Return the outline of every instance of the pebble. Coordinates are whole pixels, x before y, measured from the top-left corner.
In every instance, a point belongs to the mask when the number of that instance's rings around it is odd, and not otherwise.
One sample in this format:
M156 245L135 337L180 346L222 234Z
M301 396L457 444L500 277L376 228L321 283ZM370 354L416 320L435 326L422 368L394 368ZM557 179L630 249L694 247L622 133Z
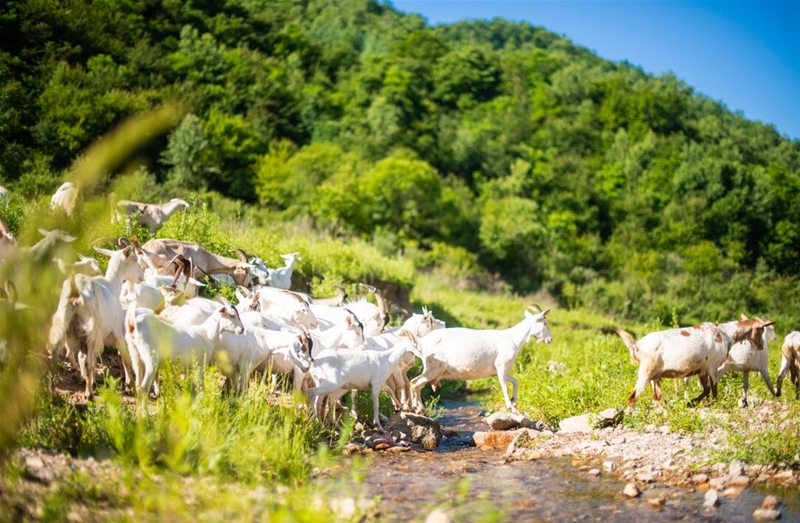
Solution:
M704 497L704 501L703 506L706 508L711 508L715 507L719 505L719 496L717 490L713 489L709 489L706 493Z
M754 511L753 516L756 521L773 521L781 518L781 514L780 510L759 508Z
M730 462L729 468L729 475L733 477L742 476L744 473L744 465L739 459L735 459Z
M647 500L647 502L651 507L656 508L661 508L665 506L666 502L667 501L663 498L659 497L654 497L656 498L651 498Z
M451 521L450 517L448 516L446 512L437 509L433 511L429 514L425 520L425 523L450 523Z
M600 475L601 473L601 471L600 470L596 468L592 468L586 473L591 477L596 477Z
M633 483L627 483L623 490L623 494L627 497L631 498L635 498L639 496L640 492L636 485Z
M615 466L614 462L610 461L604 461L602 465L603 469L604 472L609 473L613 472L615 468Z
M707 483L709 478L707 474L699 473L700 474L696 474L691 477L691 482L697 485L705 483Z
M713 489L720 489L731 479L730 476L723 476L719 477L713 478L709 480L710 487Z
M738 475L732 477L725 485L736 487L747 487L750 483L750 478L745 475Z

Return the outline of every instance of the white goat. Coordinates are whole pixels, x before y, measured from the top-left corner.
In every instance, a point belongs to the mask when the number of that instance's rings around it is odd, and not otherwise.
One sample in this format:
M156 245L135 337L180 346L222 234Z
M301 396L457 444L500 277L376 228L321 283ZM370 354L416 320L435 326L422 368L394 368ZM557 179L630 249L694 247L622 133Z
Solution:
M257 298L261 314L275 321L284 323L286 325L298 327L302 326L310 330L316 329L319 325L316 317L308 303L301 297L294 293L269 287L262 287L255 292L250 301Z
M414 397L415 411L424 412L424 406L421 399L421 388L428 383L437 383L440 379L469 380L498 376L506 407L516 413L516 402L519 382L510 374L519 350L534 336L538 342L551 343L552 337L548 328L546 317L551 309L538 310L534 313L524 310L524 319L514 326L503 330L490 329L482 330L463 328L448 328L435 330L420 340L419 345L424 367L422 373L411 381ZM511 382L513 389L511 397L508 396L507 382Z
M15 256L18 251L18 244L8 224L0 217L0 259L4 259Z
M296 369L301 375L308 372L313 362L311 353L312 347L307 334L269 330L260 327L248 325L246 321L241 319L247 330L244 335L238 336L224 331L218 348L215 352L214 359L226 374L229 381L239 393L244 392L247 388L252 371L263 364L272 365L288 372Z
M374 287L362 283L362 285L375 295L377 305L370 303L365 297L354 301L348 301L341 306L335 306L311 304L311 310L318 319L320 330L325 330L343 322L347 314L345 308L354 313L362 323L365 337L377 336L383 331L388 321L388 309L382 294Z
M56 264L60 272L65 276L69 275L71 273L78 273L92 276L102 274L99 263L95 258L87 257L79 254L79 260L70 264L59 258L54 258L53 260Z
M129 220L136 214L138 224L148 227L150 233L152 234L162 227L171 216L175 213L191 207L186 201L178 198L173 198L168 203L156 204L144 203L127 200L121 200L117 202L114 217L114 221L119 221L124 217Z
M296 253L282 254L279 256L285 260L285 266L280 268L266 268L268 274L266 281L267 285L281 289L287 290L291 288L291 282L294 266L297 260L301 260L299 253L295 252Z
M319 420L324 422L325 415L322 411L323 395L329 398L329 405L335 405L339 398L349 390L371 390L373 404L373 422L380 431L384 431L379 418L379 392L386 392L392 399L393 403L398 403L393 392L386 385L386 381L409 350L419 356L416 341L410 333L403 333L402 336L407 338L404 343L398 343L392 349L381 351L343 349L322 351L315 359L310 372L315 385L309 392L309 399Z
M392 347L401 340L400 333L405 331L414 335L418 339L425 336L437 328L437 321L427 308L423 308L423 314L414 313L400 327L396 327L376 336L366 338L366 348L370 350L386 350ZM387 385L399 400L399 404L394 405L395 409L408 411L412 410L412 394L410 381L406 373L415 364L415 358L412 353L408 353L392 374L387 381Z
M94 385L94 370L97 356L101 353L104 343L116 346L121 356L125 374L126 386L132 383L130 360L124 336L124 311L119 299L124 282L134 283L142 280L143 272L133 247L127 247L121 250L113 252L105 276L71 275L64 281L57 310L54 314L49 336L49 341L53 362L56 360L61 343L66 343L68 357L77 353L81 375L86 382L85 394L87 398L92 396Z
M77 202L78 190L76 186L71 182L64 182L59 188L51 197L50 208L54 210L62 210L67 216L71 216L74 211Z
M764 327L760 349L754 346L748 339L732 344L726 361L718 370L720 378L726 371L743 372L743 395L738 404L743 407L747 407L747 392L749 388L749 371L758 371L761 375L771 394L776 396L769 374L768 342L778 340L773 325ZM748 320L746 316L742 314L742 320Z
M138 393L148 395L161 362L167 359L180 362L184 367L197 363L201 384L205 365L209 363L215 349L220 345L222 332L229 331L241 335L245 331L234 306L218 304L219 308L200 325L186 326L173 325L162 319L149 309L137 308L134 302L128 308L124 323L125 337L132 360Z
M652 380L655 399L660 402L662 398L660 383L661 378L678 378L698 375L703 388L701 395L691 401L689 405L696 405L711 393L716 399L716 387L720 375L719 369L727 359L731 345L749 338L750 343L758 350L764 350L761 346L763 329L774 323L758 319L751 319L717 325L709 322L693 327L669 329L648 334L638 341L625 331L619 328L615 329L629 349L633 360L639 362L638 379L628 401L628 412L632 411L638 397Z
M782 348L782 356L778 379L777 377L776 395L781 397L782 383L785 378L786 373L790 372L790 380L795 386L797 399L800 399L800 332L796 331L792 331L786 335Z

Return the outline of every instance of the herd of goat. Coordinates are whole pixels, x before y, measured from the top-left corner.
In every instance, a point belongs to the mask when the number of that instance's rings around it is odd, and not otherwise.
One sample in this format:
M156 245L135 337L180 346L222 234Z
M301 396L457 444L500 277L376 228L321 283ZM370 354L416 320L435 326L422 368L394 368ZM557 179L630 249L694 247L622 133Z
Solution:
M519 384L511 374L518 351L532 339L548 344L553 340L546 320L550 309L529 306L518 324L506 329L472 329L447 327L426 309L411 315L401 326L388 328L388 307L378 288L362 284L375 298L348 300L342 288L337 296L321 299L290 290L292 274L299 253L283 255L285 267L268 268L261 259L238 250L236 259L215 254L192 242L155 238L141 245L134 239L119 238L115 249L93 248L109 258L104 275L95 259L82 256L73 264L59 260L58 266L65 276L49 330L48 353L55 363L64 352L85 381L85 397L93 395L96 363L106 345L116 347L123 363L125 386L146 401L151 392L158 394L157 372L165 360L202 370L212 363L222 370L230 387L241 394L248 386L254 370L292 376L294 391L305 394L319 420L333 425L337 406L347 391L366 390L372 393L373 423L381 430L378 408L379 394L387 392L395 409L424 413L421 391L426 384L436 387L441 379L468 380L498 376L506 408L515 412ZM760 371L771 393L779 397L783 380L788 371L797 388L800 368L800 331L786 335L776 390L772 385L768 371L767 343L777 338L771 321L743 316L737 321L652 332L637 341L623 329L616 329L639 368L637 383L627 402L630 410L650 382L656 399L661 401L661 379L698 376L704 390L692 403L717 394L718 379L726 371L744 372L744 395L739 403L747 405L748 372ZM173 213L189 206L184 200L175 199L160 206L124 200L117 203L113 219L135 219L155 233ZM74 240L60 231L50 231L42 242L31 247L19 247L7 225L0 219L0 260L8 260L50 252L53 242ZM224 279L236 286L236 304L197 295L206 277ZM51 207L71 215L77 193L68 182L53 196ZM407 374L419 357L423 371L411 380ZM9 197L3 188L0 199Z

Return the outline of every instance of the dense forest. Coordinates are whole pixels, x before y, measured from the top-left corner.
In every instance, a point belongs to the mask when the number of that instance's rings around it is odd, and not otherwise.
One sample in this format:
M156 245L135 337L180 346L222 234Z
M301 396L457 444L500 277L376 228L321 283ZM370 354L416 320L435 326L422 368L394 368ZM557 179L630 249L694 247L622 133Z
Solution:
M453 276L474 286L503 286L524 295L544 291L564 306L579 306L638 320L690 321L727 319L743 310L776 316L795 324L800 303L800 142L783 137L773 126L749 121L670 75L654 76L629 63L613 63L541 27L497 19L431 26L420 16L400 13L390 3L371 0L229 0L225 2L156 0L4 0L0 15L0 183L25 199L48 199L86 147L128 116L167 102L180 102L182 121L166 135L156 136L122 171L139 176L138 193L117 195L130 198L211 193L217 201L237 200L266 220L299 221L335 237L368 240L386 252L413 255L418 268L443 267Z

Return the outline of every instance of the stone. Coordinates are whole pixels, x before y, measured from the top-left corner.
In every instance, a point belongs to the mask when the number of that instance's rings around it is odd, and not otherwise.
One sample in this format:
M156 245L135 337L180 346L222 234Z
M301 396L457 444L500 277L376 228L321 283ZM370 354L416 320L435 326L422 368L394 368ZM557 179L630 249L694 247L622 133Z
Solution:
M761 508L766 509L770 509L777 510L780 505L780 499L773 495L767 495L762 503Z
M720 489L730 480L730 476L724 476L713 478L709 480L709 484L712 489Z
M591 423L593 428L600 428L615 427L622 423L624 416L624 411L621 409L613 408L609 408L594 414L591 418Z
M654 508L659 508L659 509L665 506L666 502L667 501L663 498L659 497L653 497L655 498L651 498L647 499L647 504Z
M395 447L388 448L383 452L390 454L402 453L407 452L411 450L411 447L407 446L393 446Z
M437 509L433 511L429 514L425 520L425 523L450 523L451 521L450 517L448 516L446 512Z
M624 495L629 498L635 498L640 495L640 491L634 483L629 483L624 486L623 492Z
M642 482L655 482L659 475L659 471L651 471L647 472L641 472L635 475L635 480Z
M754 511L753 516L756 521L773 521L777 520L781 518L781 514L780 510L759 508Z
M587 475L591 477L596 477L600 475L601 473L601 471L599 469L595 468L591 468L591 469L587 471Z
M739 459L735 459L730 462L729 468L729 475L732 477L742 476L744 473L744 465Z
M615 466L614 462L610 461L604 461L602 465L603 469L604 472L609 473L613 472L615 470Z
M351 455L360 454L362 450L361 446L355 443L349 443L344 446L342 451L343 455Z
M591 413L564 419L559 422L559 428L562 433L581 432L593 432L592 417Z
M713 508L719 505L719 495L716 489L710 489L705 493L703 505L706 508Z
M515 429L520 428L528 428L532 427L532 421L526 416L519 414L501 412L497 412L486 418L486 421L492 430L498 431Z
M694 484L698 485L703 484L708 482L708 475L703 473L697 473L699 474L694 474L691 478L691 482Z
M726 482L726 486L739 487L747 487L750 483L750 478L745 475L739 475L733 476L730 480Z
M437 448L442 438L442 431L439 422L428 417L416 414L405 412L399 412L392 415L387 422L385 426L386 430L392 432L396 430L408 435L409 439L415 443L419 443L426 449L431 450Z
M524 433L527 433L528 429L519 429L511 431L478 431L474 433L472 438L471 443L480 448L507 448L515 441L517 437Z
M390 438L378 436L371 436L365 439L366 446L372 449L377 451L384 450L394 447L395 445L394 441Z

